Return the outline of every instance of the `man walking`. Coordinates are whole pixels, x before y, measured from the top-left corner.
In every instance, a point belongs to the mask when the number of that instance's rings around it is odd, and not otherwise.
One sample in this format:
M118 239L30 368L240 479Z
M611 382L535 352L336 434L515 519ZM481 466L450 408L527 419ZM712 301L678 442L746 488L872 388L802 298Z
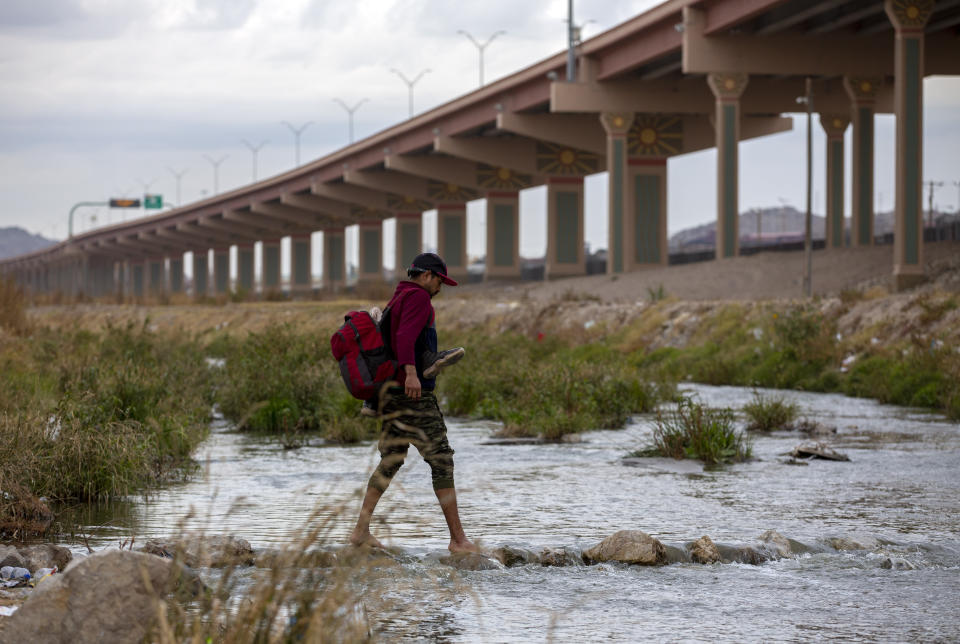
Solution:
M416 256L408 270L408 279L399 283L389 304L386 338L400 365L399 386L388 391L381 410L384 421L378 448L382 459L369 480L358 520L350 539L353 545L383 546L370 532L370 521L377 504L390 482L405 460L409 445L413 444L431 468L433 486L450 533L449 551L454 552L477 552L477 547L466 538L459 516L453 473L453 450L448 443L446 427L433 391L438 367L443 366L448 353L451 363L463 355L462 349L438 353L434 314L431 299L439 293L443 284L456 286L457 282L448 277L446 265L440 257L432 252Z

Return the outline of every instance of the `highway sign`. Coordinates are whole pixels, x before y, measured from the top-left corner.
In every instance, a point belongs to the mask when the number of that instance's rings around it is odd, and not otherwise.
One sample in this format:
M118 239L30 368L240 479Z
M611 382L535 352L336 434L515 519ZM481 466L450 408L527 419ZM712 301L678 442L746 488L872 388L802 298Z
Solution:
M111 198L109 201L109 208L138 208L142 205L140 199L118 198Z
M145 209L162 209L163 205L163 200L162 195L156 194L144 194L143 205Z

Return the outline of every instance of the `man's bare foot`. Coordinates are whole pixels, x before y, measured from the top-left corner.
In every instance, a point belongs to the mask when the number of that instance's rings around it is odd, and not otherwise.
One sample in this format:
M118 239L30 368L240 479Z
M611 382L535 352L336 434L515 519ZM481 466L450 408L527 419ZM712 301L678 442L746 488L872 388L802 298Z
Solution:
M351 535L350 541L351 545L359 547L360 546L366 546L376 548L385 549L382 543L371 534L368 532L364 534L359 534L355 533Z
M465 538L460 541L455 541L451 540L448 546L448 550L452 553L467 553L469 552L480 553L480 548Z

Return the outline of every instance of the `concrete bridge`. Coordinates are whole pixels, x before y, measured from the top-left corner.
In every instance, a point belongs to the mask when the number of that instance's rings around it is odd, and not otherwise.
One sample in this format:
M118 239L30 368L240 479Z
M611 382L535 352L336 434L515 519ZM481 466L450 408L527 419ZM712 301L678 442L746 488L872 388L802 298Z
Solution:
M287 173L158 215L80 234L43 251L0 261L0 271L34 293L138 296L184 290L184 254L191 252L195 296L223 294L233 289L266 292L281 288L281 272L289 272L293 293L311 290L312 233L322 231L323 287L334 291L346 285L345 226L359 226L359 281L383 281L383 221L394 217L397 266L402 267L421 249L423 211L437 211L438 248L454 276L467 276L466 202L486 200L486 278L519 277L519 190L545 184L548 193L546 276L585 274L583 182L585 175L608 172L608 273L619 273L647 266L667 266L667 158L711 147L718 148L715 188L717 197L717 260L738 256L738 143L791 129L792 121L779 115L795 111L807 77L813 78L816 110L827 135L827 248L844 246L844 190L852 190L852 246L873 244L874 115L896 114L896 186L893 288L903 289L924 279L922 208L923 77L960 73L960 0L671 0L577 46L576 78L567 81L565 52ZM844 186L844 132L852 126L852 187ZM282 271L280 241L290 237L291 267ZM262 242L261 275L254 275L254 242ZM236 276L230 275L230 248L236 247Z

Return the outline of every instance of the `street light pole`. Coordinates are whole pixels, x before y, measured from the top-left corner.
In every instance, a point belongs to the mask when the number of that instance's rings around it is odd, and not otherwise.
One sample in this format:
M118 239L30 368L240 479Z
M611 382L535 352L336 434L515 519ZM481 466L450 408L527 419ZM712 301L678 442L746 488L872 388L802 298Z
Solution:
M403 73L392 67L390 71L400 77L403 82L408 86L409 110L409 117L412 118L414 113L414 102L413 93L414 85L427 73L432 72L429 68L422 70L416 77L411 80L406 77Z
M575 37L574 33L575 29L574 17L573 0L568 0L568 42L567 63L566 76L567 82L574 82L576 73L575 46Z
M488 40L483 43L481 43L474 38L471 34L463 30L458 30L457 33L465 36L472 43L477 47L479 54L479 84L482 88L484 84L484 51L486 48L497 36L506 34L506 31L500 30L492 34Z
M334 98L333 100L347 111L348 115L349 141L352 144L354 140L353 115L361 105L370 99L364 98L351 107L346 104L345 102L338 98Z
M215 195L219 193L218 184L218 173L220 164L230 155L224 155L218 159L214 159L208 155L204 154L204 158L213 166L213 177L214 181L213 186L213 194Z
M313 121L308 121L298 128L286 121L280 122L287 127L294 134L295 140L295 167L299 167L300 163L300 136L307 127L313 123Z
M806 107L807 122L806 147L806 204L805 227L805 238L804 247L805 253L804 290L807 297L812 296L812 182L812 79L808 76L805 81L805 94L803 101Z
M176 206L180 208L181 202L181 177L188 171L187 167L178 172L172 168L168 166L167 168L169 172L173 175L176 181Z
M269 141L264 140L255 146L243 138L240 142L252 152L252 179L255 183L257 179L257 158L259 150Z

